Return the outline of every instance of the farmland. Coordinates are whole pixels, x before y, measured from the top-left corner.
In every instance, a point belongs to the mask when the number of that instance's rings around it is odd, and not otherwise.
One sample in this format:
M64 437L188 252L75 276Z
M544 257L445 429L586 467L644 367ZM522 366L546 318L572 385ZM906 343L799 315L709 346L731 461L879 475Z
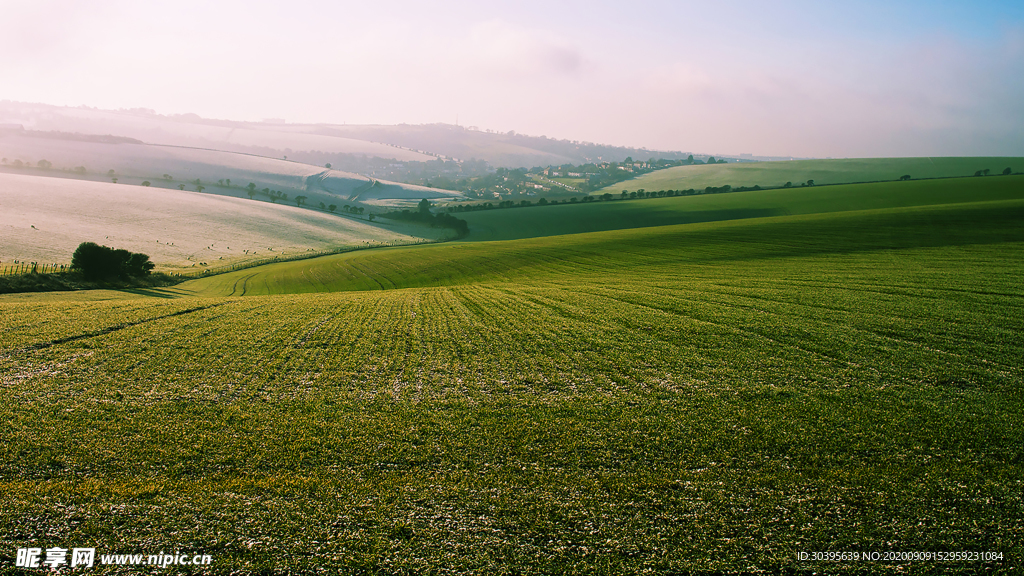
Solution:
M214 570L476 573L662 573L688 570L902 572L906 563L798 563L798 551L966 550L1003 552L1002 562L927 564L929 570L1013 569L1024 551L1021 467L1024 366L1024 202L1017 177L824 188L788 196L768 192L496 211L513 219L490 237L518 227L560 236L383 249L280 264L187 282L174 288L110 299L115 293L0 297L0 316L10 337L0 347L0 417L8 423L0 450L0 528L6 549L39 538L127 551L175 546L214 555ZM610 209L649 211L640 227L573 234L570 213L611 221ZM670 221L689 212L726 210L704 221ZM563 210L563 227L537 221Z
M817 185L885 181L896 180L905 175L915 178L941 178L969 176L980 170L990 170L990 174L999 174L1008 166L1015 172L1024 172L1024 158L1012 157L937 157L933 158L878 158L810 160L682 166L657 171L607 187L596 194L610 193L617 194L624 190L632 192L642 188L648 191L698 189L728 185L735 187L745 186L780 187L789 182L797 186L812 179Z
M389 243L411 243L437 238L444 231L401 224L372 224L363 220L289 206L194 192L13 174L0 174L0 228L4 240L0 247L0 266L12 264L14 260L67 264L77 245L86 240L148 254L164 271L193 270L278 256L293 256L311 251Z
M553 206L457 213L459 217L468 221L471 231L468 240L501 240L654 226L772 216L827 213L845 211L919 206L1020 198L1024 197L1024 179L1020 176L968 178L931 181L887 182L862 185L831 186L826 188L797 188L637 200L568 204Z
M358 199L363 203L391 205L412 204L420 198L459 198L457 193L418 186L377 180L360 175L282 159L216 150L128 142L108 143L61 138L0 133L0 156L4 157L0 169L10 173L38 175L108 182L115 178L119 184L146 185L156 188L198 190L211 194L271 201L270 190L287 194L280 200L286 203L300 195L306 196L309 206L337 204ZM49 169L38 168L40 160L53 164ZM250 183L254 184L253 196L246 187Z

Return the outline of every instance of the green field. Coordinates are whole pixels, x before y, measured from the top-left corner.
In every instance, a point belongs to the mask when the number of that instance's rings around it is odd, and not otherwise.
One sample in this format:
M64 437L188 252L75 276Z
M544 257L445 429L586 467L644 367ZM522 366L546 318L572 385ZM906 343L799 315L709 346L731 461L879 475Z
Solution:
M820 188L472 213L475 235L538 237L373 250L261 267L111 299L112 294L1 297L0 395L0 538L6 551L38 541L68 544L84 541L110 552L180 550L214 555L214 572L473 573L601 574L781 570L857 573L1013 570L1024 553L1022 464L1024 405L1024 191L1019 177ZM1003 561L934 563L818 563L797 561L798 551L957 551L1002 552ZM720 211L687 224L687 214Z
M468 222L471 230L468 240L500 240L690 223L784 215L815 214L856 210L891 208L1018 198L1024 197L1024 176L951 179L936 181L885 182L867 185L799 188L740 192L694 196L571 204L460 213L456 215Z
M1009 166L1014 173L1024 172L1024 157L938 157L934 158L884 158L805 160L685 166L664 169L613 185L594 193L598 195L608 192L618 195L622 190L633 191L643 189L648 191L698 189L728 185L735 187L746 186L779 187L790 181L796 186L813 179L816 185L889 181L896 180L906 174L916 179L973 176L977 171L989 169L991 175L998 175Z

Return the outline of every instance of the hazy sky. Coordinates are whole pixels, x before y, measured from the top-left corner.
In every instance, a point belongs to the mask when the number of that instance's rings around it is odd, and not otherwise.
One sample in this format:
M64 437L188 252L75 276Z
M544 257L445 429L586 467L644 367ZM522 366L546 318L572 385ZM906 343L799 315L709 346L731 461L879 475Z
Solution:
M194 112L207 117L246 120L281 117L291 122L378 123L452 123L593 142L712 153L814 156L1024 155L1024 1L988 2L899 1L823 2L593 2L524 1L452 2L410 1L338 2L303 0L167 1L0 0L0 99L105 108L149 107L161 113Z

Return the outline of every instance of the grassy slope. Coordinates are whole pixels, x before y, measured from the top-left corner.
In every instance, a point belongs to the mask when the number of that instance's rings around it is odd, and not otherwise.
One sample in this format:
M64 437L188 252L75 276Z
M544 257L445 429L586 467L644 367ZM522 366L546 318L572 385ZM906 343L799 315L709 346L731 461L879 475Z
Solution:
M699 264L817 254L888 250L898 248L1006 242L1021 239L1024 199L986 202L703 223L487 243L458 243L419 248L398 248L343 254L310 260L282 263L189 281L175 288L185 295L228 296L384 289L502 281L522 281L565 276L600 277L622 269L638 274L658 274L684 264Z
M1024 176L952 179L936 181L887 182L874 184L769 190L655 199L619 201L484 211L456 214L469 222L471 230L468 240L499 240L675 224L780 215L804 214L1018 198L1024 197Z
M219 572L347 567L352 571L494 573L637 573L645 571L788 569L871 573L906 568L907 564L797 562L799 551L963 550L1004 552L1005 563L914 564L916 570L1010 568L1024 550L1021 475L1024 357L1024 198L694 224L492 243L463 243L326 258L320 268L274 268L253 291L413 287L365 292L84 302L46 298L0 305L9 339L0 348L0 418L9 423L0 454L0 541L8 550L34 542L91 542L107 550L175 547L213 554ZM225 275L186 286L198 292L223 294Z
M730 185L734 187L759 185L763 187L781 186L789 180L796 185L813 179L816 184L887 181L897 179L906 174L916 178L932 178L970 176L979 170L991 169L992 174L999 174L1008 166L1016 172L1024 172L1024 157L941 157L936 158L886 158L807 160L686 166L661 170L610 186L596 194L610 192L617 195L622 190L635 191L642 188L648 191L691 189L703 189L709 186Z

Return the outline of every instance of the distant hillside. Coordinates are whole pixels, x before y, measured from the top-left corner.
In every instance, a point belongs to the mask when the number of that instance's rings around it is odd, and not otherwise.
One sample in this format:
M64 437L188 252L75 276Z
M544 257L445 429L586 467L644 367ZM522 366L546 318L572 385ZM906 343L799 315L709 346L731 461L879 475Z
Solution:
M646 160L652 158L685 159L689 153L612 146L576 141L551 139L543 136L527 136L513 132L497 133L444 124L404 125L393 126L334 126L317 128L318 133L375 141L418 150L424 150L460 160L484 160L496 167L516 168L568 164L580 164L604 161L620 162L629 157Z
M165 116L142 110L115 111L5 102L0 102L0 124L22 125L26 130L53 131L108 135L132 138L146 143L208 148L220 150L248 152L253 148L263 148L280 151L282 157L291 151L318 150L323 152L391 158L401 161L431 161L433 156L375 142L315 133L309 130L292 130L286 125L208 120L193 114Z
M408 184L399 184L298 162L239 153L174 146L144 144L101 137L94 138L78 134L18 132L8 131L0 134L0 170L109 182L116 178L120 184L141 184L148 181L152 187L175 189L201 190L205 193L249 198L248 183L255 184L253 199L293 203L298 196L306 196L306 205L317 206L356 201L366 204L413 204L420 199L453 199L461 197L456 193ZM281 193L272 199L270 192Z
M322 163L332 162L343 165L352 157L390 159L396 162L430 162L439 157L483 161L494 167L512 168L624 160L628 157L645 160L652 158L679 159L687 157L688 153L613 146L509 133L497 133L443 124L382 126L365 126L228 121L203 118L195 114L161 115L149 110L123 110L115 111L8 102L0 102L0 126L23 127L27 130L75 133L129 138L147 143L206 148L281 157L288 156L310 162L314 156Z
M1024 172L1024 157L928 157L922 158L878 158L805 160L685 166L675 167L646 174L637 178L616 184L594 193L599 194L609 193L617 194L624 190L631 192L641 189L648 191L702 189L727 185L734 187L746 186L779 187L789 182L798 187L812 179L815 184L829 184L886 181L896 180L908 174L912 179L969 176L987 169L991 175L1001 174L1008 167L1014 172Z

